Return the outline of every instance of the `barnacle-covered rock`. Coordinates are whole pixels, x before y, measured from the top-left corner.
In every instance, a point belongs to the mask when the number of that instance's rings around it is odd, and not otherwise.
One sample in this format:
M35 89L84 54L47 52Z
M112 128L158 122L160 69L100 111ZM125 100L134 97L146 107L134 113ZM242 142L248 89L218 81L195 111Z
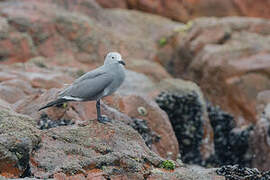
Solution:
M156 101L159 105L168 115L171 122L177 138L179 143L179 149L180 149L183 162L190 163L201 164L203 159L200 151L200 147L203 143L204 131L204 123L202 105L198 100L198 96L195 92L191 92L191 93L183 95L179 95L176 93L162 93L157 97Z

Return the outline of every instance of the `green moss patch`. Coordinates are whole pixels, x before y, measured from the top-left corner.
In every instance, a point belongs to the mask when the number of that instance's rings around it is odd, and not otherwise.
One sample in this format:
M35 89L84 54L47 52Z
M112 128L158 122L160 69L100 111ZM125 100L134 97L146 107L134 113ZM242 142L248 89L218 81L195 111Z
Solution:
M167 160L163 161L160 165L160 169L161 168L168 170L174 170L175 168L175 163L171 160Z

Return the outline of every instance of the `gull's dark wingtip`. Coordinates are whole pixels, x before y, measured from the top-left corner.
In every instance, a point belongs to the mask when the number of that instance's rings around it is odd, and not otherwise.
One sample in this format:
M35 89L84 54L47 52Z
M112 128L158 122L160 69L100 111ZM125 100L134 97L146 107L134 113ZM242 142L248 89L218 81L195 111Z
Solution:
M54 101L49 102L49 103L42 107L37 110L40 111L49 107L63 103L67 101L68 101L68 100L61 98L62 99L58 99Z

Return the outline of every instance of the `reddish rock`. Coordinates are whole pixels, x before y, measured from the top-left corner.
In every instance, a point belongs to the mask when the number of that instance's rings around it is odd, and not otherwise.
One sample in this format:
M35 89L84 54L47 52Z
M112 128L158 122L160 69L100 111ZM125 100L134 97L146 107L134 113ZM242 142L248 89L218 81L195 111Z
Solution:
M143 119L147 120L149 125L152 130L162 137L158 143L154 143L153 149L164 157L168 157L168 154L173 153L172 158L175 160L179 152L178 148L178 144L173 131L170 123L166 114L152 101L142 97L142 96L131 95L126 97L116 96L110 101L111 97L107 98L113 107L119 108L120 111L131 117ZM36 111L41 107L46 104L46 103L55 99L59 91L60 90L52 89L41 95L33 95L26 98L16 103L13 107L16 111L20 113L29 115L42 122L42 114L45 113L49 116L50 119L54 121L58 121L62 119L70 120L74 122L79 124L83 123L87 123L91 120L96 120L96 109L94 101L88 102L76 102L68 103L69 105L65 107L60 108L58 107L54 107L46 109L41 112ZM120 119L127 123L132 123L127 120L128 116L124 116L124 118L118 115L116 116L114 115L118 114L111 109L107 107L103 106L102 110L103 114L106 114L115 118ZM143 110L147 111L147 115L142 115L139 113L144 113Z
M0 83L0 98L12 104L21 99L25 96L24 92L22 90L17 88L18 87L13 87L2 85Z
M132 59L128 59L126 65L127 63L127 68L136 72L137 72L141 73L145 75L155 82L158 82L162 80L162 79L169 78L171 77L169 73L158 63L155 62L151 62L148 60Z
M87 171L87 175L86 179L89 180L93 179L94 180L105 180L104 174L105 175L103 171L99 169L92 169L94 170Z
M153 1L149 0L122 0L112 3L111 1L101 0L96 0L102 7L109 8L119 8L134 9L164 16L178 21L185 22L192 19L200 17L214 16L218 17L231 16L242 16L257 17L270 18L270 14L269 9L270 5L269 1L262 0L258 1L252 1L230 0L226 1L212 0L189 0L185 1L175 0L166 1L162 0Z
M60 56L66 54L70 57L74 57L73 64L80 64L77 60L86 64L101 64L105 54L109 51L118 51L125 56L129 56L135 58L152 59L157 49L156 48L157 41L164 35L171 34L175 28L182 25L166 19L136 12L131 12L123 10L105 11L101 8L93 1L82 1L76 2L67 0L63 1L31 1L12 1L9 3L0 3L0 13L9 20L9 23L16 33L23 31L32 43L36 51L36 55L50 57ZM28 47L24 49L19 47L13 51L17 54L23 54L17 51L24 51L26 54L32 48ZM10 58L5 61L11 63L14 61ZM144 24L148 24L147 28Z
M197 19L186 25L186 28L179 29L175 36L170 39L166 48L176 49L174 53L169 54L163 51L162 55L158 54L157 58L174 76L193 80L198 83L206 97L213 103L221 106L221 108L233 114L237 117L244 117L247 123L256 122L256 114L255 110L256 94L261 91L269 88L268 78L264 72L268 71L269 42L267 37L270 35L265 28L270 26L269 20L252 18L248 19L235 17L221 19L213 18L205 18ZM158 58L164 56L168 57L163 59Z
M269 9L270 5L270 2L266 0L248 1L234 0L235 5L240 9L241 13L245 16L255 17L270 18L270 13Z
M0 19L0 31L2 35L2 37L0 41L1 52L0 53L1 57L1 61L4 63L8 63L8 64L16 62L23 62L27 61L30 57L34 56L36 53L31 37L29 35L14 31L8 24L6 19L2 17Z
M30 166L34 177L47 178L61 169L65 174L69 174L73 172L84 172L84 170L90 170L96 168L104 168L107 174L107 166L110 166L122 169L127 172L134 170L134 174L136 172L141 173L143 169L144 159L145 157L152 164L156 164L155 167L159 164L161 159L147 148L144 142L138 133L128 126L114 119L110 125L98 123L97 121L89 121L89 125L81 127L75 126L70 126L54 128L50 129L42 136L41 147L36 151L32 157ZM131 163L129 168L127 168L118 163L126 158Z
M142 119L146 120L152 130L162 137L159 142L154 142L152 147L154 151L161 155L162 157L176 159L179 152L177 139L176 138L169 120L165 112L161 110L155 102L151 100L139 95L135 94L123 97L118 96L114 96L113 100L110 101L111 105L130 117Z

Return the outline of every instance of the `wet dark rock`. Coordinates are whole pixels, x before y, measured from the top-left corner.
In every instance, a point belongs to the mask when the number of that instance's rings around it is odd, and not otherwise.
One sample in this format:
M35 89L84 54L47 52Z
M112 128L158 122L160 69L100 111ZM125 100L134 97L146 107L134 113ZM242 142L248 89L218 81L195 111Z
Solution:
M139 119L135 118L133 118L133 123L131 125L142 137L144 140L147 146L151 149L153 143L158 142L162 138L159 135L150 129L146 120Z
M172 124L179 143L182 159L184 163L195 164L211 167L217 167L222 165L237 164L244 166L250 167L252 156L249 150L249 138L250 134L253 129L253 126L247 126L240 128L236 128L235 118L230 114L221 110L218 106L214 106L210 103L207 104L207 108L209 120L214 132L214 137L215 153L205 160L203 160L200 151L200 145L203 139L203 123L204 119L201 104L196 93L192 92L185 95L181 95L174 93L162 93L158 96L156 101L163 110L166 111Z
M220 165L239 164L243 166L250 166L252 155L250 155L248 151L249 147L249 137L250 133L253 129L253 126L248 126L241 128L236 128L235 121L234 117L228 113L221 110L218 106L214 106L209 103L208 106L208 113L210 121L214 131L215 155L216 162L212 161L212 164Z
M220 175L225 176L226 180L247 180L269 180L270 178L270 171L259 172L261 171L257 170L259 169L253 168L242 167L238 165L231 166L233 165L225 165L227 166L223 166L215 171L218 173L216 174Z
M183 162L191 164L201 164L202 160L200 152L200 145L202 141L204 133L203 128L203 113L199 99L198 95L194 92L184 95L179 95L175 93L162 93L157 97L156 101L162 110L163 109L167 113L171 122L177 138L178 140Z
M74 121L68 119L64 119L63 117L63 119L55 120L51 120L47 114L46 113L42 113L40 119L38 123L38 128L42 130L47 129L54 128L60 126L64 126L73 125L74 123Z

